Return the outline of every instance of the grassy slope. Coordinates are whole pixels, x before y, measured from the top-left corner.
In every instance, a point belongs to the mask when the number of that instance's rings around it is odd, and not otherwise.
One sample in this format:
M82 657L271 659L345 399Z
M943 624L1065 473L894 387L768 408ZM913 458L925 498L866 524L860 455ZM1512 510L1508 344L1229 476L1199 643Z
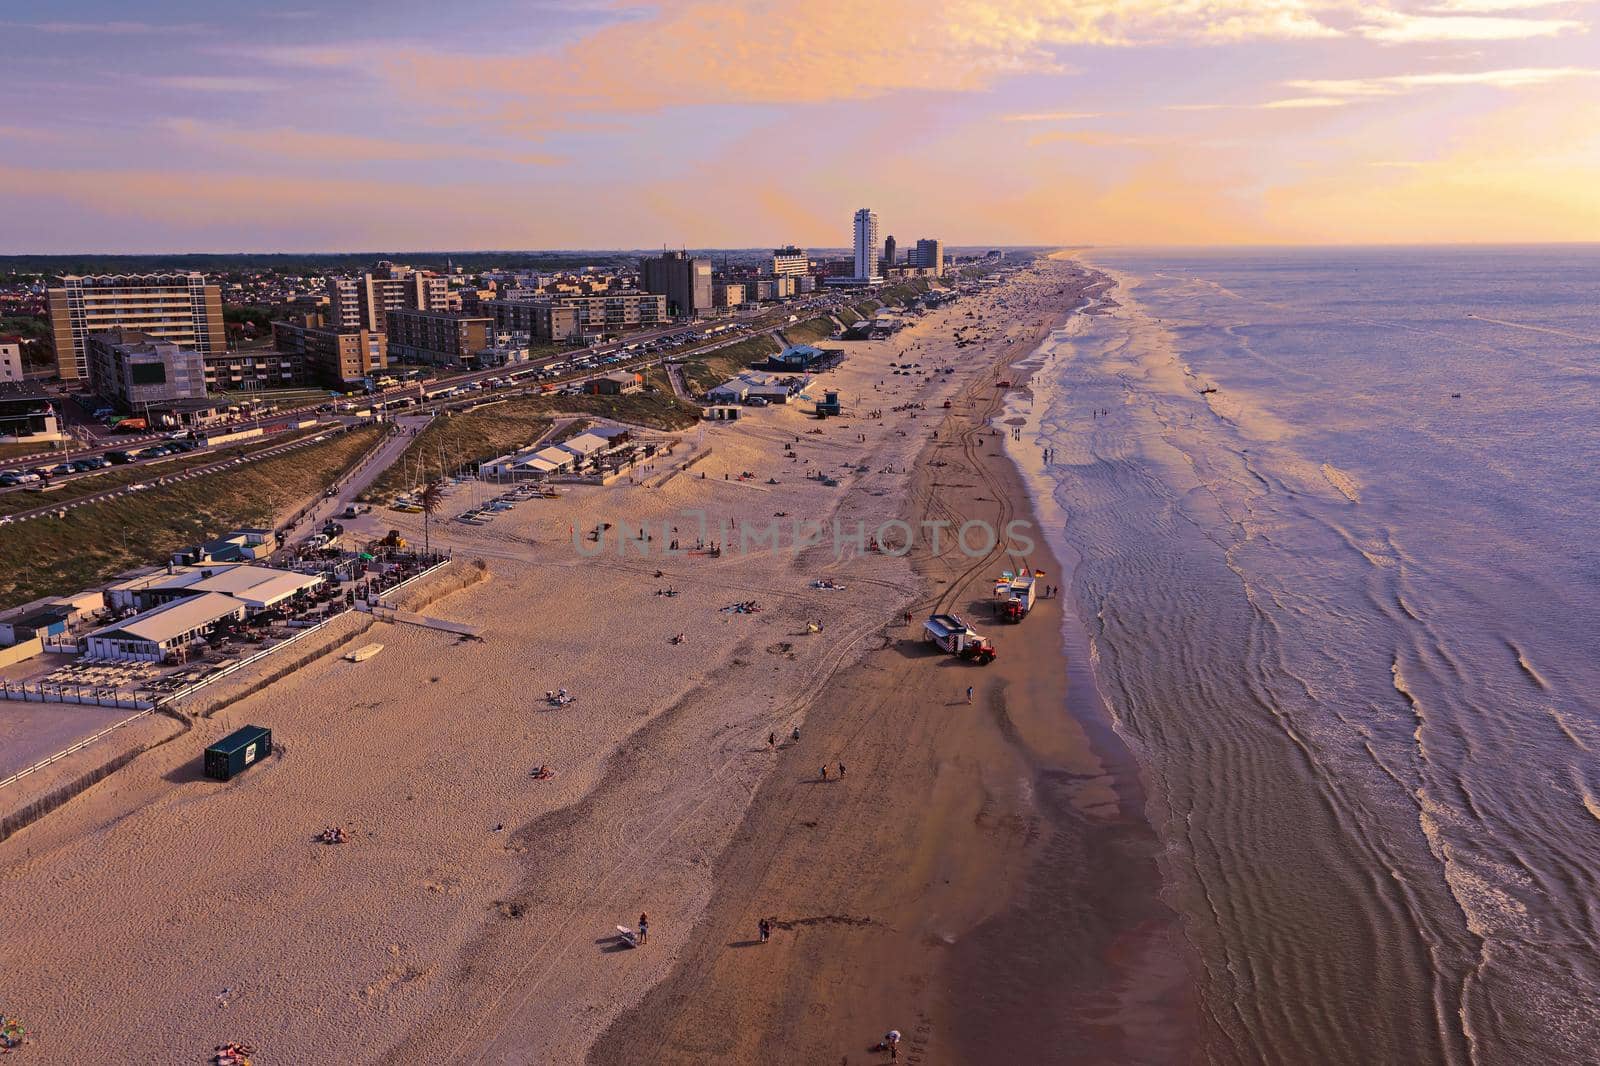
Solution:
M524 447L549 429L552 420L515 400L468 412L434 419L408 446L402 456L362 494L366 500L387 501L396 494L440 478L464 465L482 462Z
M132 567L163 562L173 550L241 526L269 524L278 512L317 493L355 463L377 438L378 429L363 428L282 456L75 509L64 519L39 519L6 527L0 538L0 607L12 606L48 595L62 595L94 586Z
M680 429L694 424L698 417L698 409L675 398L661 381L663 391L616 396L595 395L516 397L475 410L436 419L408 447L405 453L363 495L364 499L381 502L446 473L440 462L440 446L442 442L445 463L451 471L518 450L535 440L557 417L568 414L591 415L628 423L666 429Z
M791 344L813 344L819 341L829 339L836 328L831 318L823 315L797 323L782 330L785 337Z
M683 377L689 388L701 394L748 367L752 363L782 350L781 345L767 333L747 338L703 355L689 355L683 365Z
M285 433L231 447L212 450L200 450L154 462L115 466L90 476L59 483L57 487L47 492L32 487L0 494L0 514L8 513L75 499L137 482L148 482L182 473L187 470L277 447L316 433L316 428L301 432ZM135 450L149 445L129 446Z

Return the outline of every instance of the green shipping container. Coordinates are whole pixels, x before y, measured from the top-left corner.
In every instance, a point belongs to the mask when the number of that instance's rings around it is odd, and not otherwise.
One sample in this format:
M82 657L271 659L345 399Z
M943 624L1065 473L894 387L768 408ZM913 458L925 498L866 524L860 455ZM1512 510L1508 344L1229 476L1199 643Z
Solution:
M204 772L208 777L225 781L272 753L272 734L269 728L251 725L240 728L206 749L204 755Z

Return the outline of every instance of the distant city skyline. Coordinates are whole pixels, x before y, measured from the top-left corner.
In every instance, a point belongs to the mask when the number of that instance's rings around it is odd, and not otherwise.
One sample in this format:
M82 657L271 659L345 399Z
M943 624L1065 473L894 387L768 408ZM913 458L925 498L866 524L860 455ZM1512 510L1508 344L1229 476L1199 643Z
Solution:
M846 246L839 220L863 203L875 204L897 234L936 233L952 245L1383 243L1600 241L1600 64L1592 35L1595 5L1571 0L1231 0L1177 7L1152 0L916 3L911 0L641 4L474 0L459 5L358 0L326 10L155 0L138 5L87 0L69 10L43 0L10 0L0 18L7 49L7 114L0 118L0 196L9 206L0 253L314 252L348 249Z

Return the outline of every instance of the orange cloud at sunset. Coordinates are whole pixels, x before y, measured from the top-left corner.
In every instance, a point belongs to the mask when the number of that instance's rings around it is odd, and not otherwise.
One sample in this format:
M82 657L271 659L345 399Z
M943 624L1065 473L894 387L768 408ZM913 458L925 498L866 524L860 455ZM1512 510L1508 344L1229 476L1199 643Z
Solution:
M846 244L849 213L864 203L879 206L887 231L973 243L1376 242L1600 239L1594 208L1600 177L1595 124L1570 121L1600 81L1586 3L1524 0L1038 0L1027 4L974 0L852 0L559 4L478 0L391 27L356 19L264 21L253 36L183 19L165 33L154 9L136 21L10 23L25 90L0 132L0 190L30 203L2 239L22 247L85 248L122 228L169 248L231 248L247 237L275 248L326 248L344 244L508 247ZM129 71L113 60L131 41L165 47L159 74ZM68 86L49 80L68 58L86 79Z

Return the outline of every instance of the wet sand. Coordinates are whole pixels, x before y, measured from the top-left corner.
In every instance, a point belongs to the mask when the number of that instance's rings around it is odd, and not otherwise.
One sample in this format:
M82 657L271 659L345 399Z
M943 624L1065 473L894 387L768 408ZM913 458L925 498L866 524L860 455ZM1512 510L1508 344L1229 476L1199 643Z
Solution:
M991 583L1005 556L934 555L922 544L912 555L921 591L910 626L889 629L882 647L809 705L804 738L762 788L716 869L716 893L671 976L612 1027L590 1055L590 1062L865 1062L888 1058L872 1048L891 1027L904 1033L901 1056L913 1063L1000 1061L1111 1063L1182 1061L1195 1023L1176 916L1159 901L1158 843L1146 819L1136 765L1109 725L1088 666L1086 641L1064 598L1041 600L1022 624L1004 627L990 618ZM1035 521L1020 474L989 429L1002 413L1006 359L965 388L917 460L906 520ZM934 655L920 641L920 619L933 610L957 610L997 641L1000 658L985 668ZM1028 560L1053 585L1071 585L1041 538ZM818 763L847 758L846 779L819 781ZM775 927L769 944L758 943L756 925L765 916Z
M386 645L377 659L351 665L330 654L206 720L0 845L8 902L5 1007L28 1023L41 1062L99 1053L120 1061L182 1061L228 1039L254 1042L264 1062L543 1062L748 1060L781 1048L784 1061L856 1060L892 1024L921 1061L970 1061L1047 1037L1076 1060L1129 1061L1175 1038L1169 929L1158 905L1134 774L1085 693L1081 652L1062 671L1060 600L1044 601L1024 624L999 630L980 608L974 621L998 640L1001 660L985 669L931 654L902 614L986 601L1003 556L835 557L829 546L651 558L579 554L571 533L617 517L675 523L694 508L736 523L783 514L877 525L898 515L1009 520L1027 511L1017 473L979 426L999 411L996 361L1026 354L1070 305L1075 275L1059 263L918 319L892 340L852 345L848 363L825 379L857 413L818 424L798 404L684 432L638 484L571 488L558 500L528 502L483 528L436 520L432 542L486 563L489 579L430 605L429 614L482 627L483 642L383 623L356 639ZM224 787L199 776L204 744L248 721L271 725L282 752ZM612 931L647 910L653 922L645 950L620 950ZM381 512L352 524L420 533L418 517ZM779 923L772 944L749 947L762 914ZM1028 561L1065 586L1041 540ZM540 695L561 686L579 701L553 710ZM336 823L351 841L332 848L313 838ZM818 766L842 761L847 778L820 782ZM838 579L843 591L810 590L814 577ZM914 360L922 371L893 376L888 364ZM558 769L554 780L529 780L540 762ZM729 613L730 604L754 599L760 614ZM802 740L767 746L800 724ZM925 402L919 417L892 406Z

